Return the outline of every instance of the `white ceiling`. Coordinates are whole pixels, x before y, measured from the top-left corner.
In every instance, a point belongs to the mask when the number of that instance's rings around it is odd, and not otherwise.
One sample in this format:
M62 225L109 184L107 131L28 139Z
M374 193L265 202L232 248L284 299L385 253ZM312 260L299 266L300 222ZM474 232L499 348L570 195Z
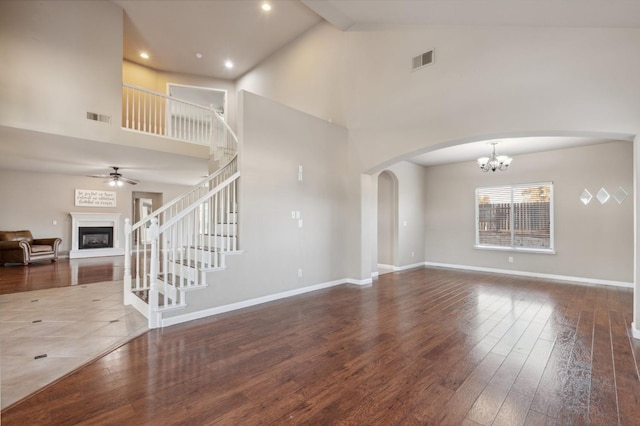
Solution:
M506 0L268 0L273 8L267 13L260 8L264 0L111 0L124 9L124 58L160 70L235 80L254 67L261 61L324 19L343 30L403 25L558 26L585 27L640 27L640 0ZM224 63L228 58L236 64L231 70L225 68ZM139 56L142 51L149 52L150 58L146 61ZM202 53L202 59L196 58L195 53Z
M444 0L301 0L308 6L329 22L342 30L368 28L393 25L427 25L530 26L603 27L640 27L640 1L634 0Z
M206 76L234 80L251 69L257 64L319 22L321 18L298 0L269 0L273 10L266 12L261 9L262 0L219 0L215 1L173 0L154 1L126 0L112 0L124 9L124 58L159 70ZM234 66L231 70L224 67L225 60L233 60ZM149 52L150 58L146 61L139 56L142 51ZM196 58L195 53L202 53L202 59Z
M112 165L121 168L119 172L125 177L143 182L157 182L193 186L202 180L208 173L208 161L204 159L126 146L56 135L0 126L0 139L2 143L0 150L0 169L82 176L110 174Z

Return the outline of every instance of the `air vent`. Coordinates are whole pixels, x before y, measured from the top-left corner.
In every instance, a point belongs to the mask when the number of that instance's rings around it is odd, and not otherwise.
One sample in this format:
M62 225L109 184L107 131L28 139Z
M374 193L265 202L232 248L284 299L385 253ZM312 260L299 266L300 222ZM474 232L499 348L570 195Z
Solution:
M434 50L431 50L412 58L412 70L416 70L425 66L433 63L434 59Z
M111 116L100 114L89 112L87 112L86 118L90 120L97 121L109 124L111 123Z

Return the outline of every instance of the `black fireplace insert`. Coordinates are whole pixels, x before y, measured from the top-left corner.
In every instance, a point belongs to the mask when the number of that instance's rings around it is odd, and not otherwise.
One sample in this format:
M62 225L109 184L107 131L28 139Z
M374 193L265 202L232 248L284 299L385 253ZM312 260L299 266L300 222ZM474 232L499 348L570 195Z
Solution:
M107 226L105 227L79 227L78 239L79 237L78 245L78 249L113 248L113 227Z

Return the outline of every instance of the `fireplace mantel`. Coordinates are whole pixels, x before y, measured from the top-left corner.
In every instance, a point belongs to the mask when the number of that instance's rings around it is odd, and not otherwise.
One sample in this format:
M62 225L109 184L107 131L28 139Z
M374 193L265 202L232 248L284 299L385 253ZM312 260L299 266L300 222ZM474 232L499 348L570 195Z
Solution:
M124 249L120 247L120 213L89 213L71 212L70 215L72 218L72 231L71 248L69 255L69 259L78 258L113 256L124 255ZM113 227L113 247L109 248L105 248L79 249L79 227Z

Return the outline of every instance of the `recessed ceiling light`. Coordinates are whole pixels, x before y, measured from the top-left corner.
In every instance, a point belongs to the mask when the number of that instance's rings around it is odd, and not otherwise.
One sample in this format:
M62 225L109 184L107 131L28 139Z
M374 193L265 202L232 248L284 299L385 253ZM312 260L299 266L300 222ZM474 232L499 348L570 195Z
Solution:
M149 54L145 52L141 52L140 54L140 58L141 57L144 59L149 59Z
M261 7L263 11L269 11L273 8L272 7L269 2L266 2L262 3Z
M226 68L230 69L233 68L234 65L232 61L230 60L226 60L224 64Z
M196 58L201 59L203 58L203 54L201 53L195 53Z

